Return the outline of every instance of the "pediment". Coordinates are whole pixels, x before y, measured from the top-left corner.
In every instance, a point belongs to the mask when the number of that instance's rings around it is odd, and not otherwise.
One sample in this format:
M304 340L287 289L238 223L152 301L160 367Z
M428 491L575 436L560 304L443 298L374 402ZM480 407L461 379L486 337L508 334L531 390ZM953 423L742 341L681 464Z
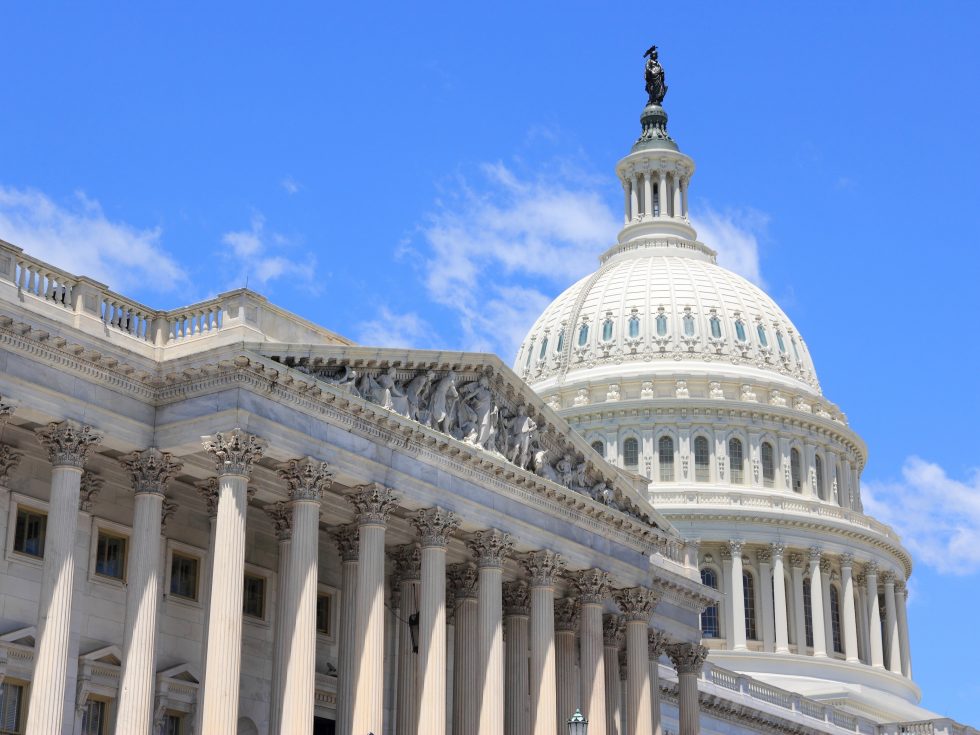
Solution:
M161 671L156 675L160 678L169 679L196 684L200 684L200 678L196 668L187 663L177 665Z
M15 644L33 648L36 640L36 626L28 626L0 635L0 642Z
M113 644L93 651L80 656L80 661L84 662L106 664L110 665L121 666L122 660L122 653L120 647Z

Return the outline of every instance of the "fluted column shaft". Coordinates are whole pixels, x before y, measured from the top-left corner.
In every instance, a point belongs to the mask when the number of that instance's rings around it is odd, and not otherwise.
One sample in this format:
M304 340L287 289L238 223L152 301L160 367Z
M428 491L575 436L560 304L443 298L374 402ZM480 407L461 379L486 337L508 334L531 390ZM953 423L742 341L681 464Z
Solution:
M198 689L199 696L203 697L203 693L206 687L206 660L209 638L209 622L208 617L210 608L211 582L214 572L214 557L218 500L219 495L217 478L211 477L204 481L196 483L199 494L204 498L208 514L209 526L208 553L204 565L202 605L205 612L200 658L201 678ZM193 732L198 733L202 732L203 707L197 706L194 712Z
M630 199L631 221L637 221L640 217L638 182L637 177L634 173L630 178Z
M857 629L855 611L855 598L852 571L853 559L851 555L847 554L842 557L841 564L841 581L843 592L842 609L842 622L843 626L845 657L847 661L855 662L859 660Z
M668 647L668 653L677 671L678 681L679 735L700 735L700 716L697 680L702 668L704 660L707 655L707 649L697 644L675 644Z
M669 211L667 189L667 175L666 170L662 169L659 172L658 194L659 216L664 217L668 216Z
M580 706L581 688L576 648L576 632L580 626L580 607L576 599L562 598L555 603L556 622L555 639L556 697L557 706L556 717L557 735L564 735L567 721Z
M907 595L904 581L895 585L895 602L898 618L901 652L901 662L903 675L912 679L911 666L910 643L906 603Z
M338 662L337 707L337 735L352 735L352 707L356 653L353 644L356 633L356 601L358 554L358 529L356 525L342 527L333 532L341 558L341 576L340 607L338 625Z
M872 666L884 668L882 631L877 586L877 565L873 563L868 563L865 568L867 587L869 626L869 644Z
M651 219L653 216L653 189L651 177L651 173L649 172L643 174L643 189L644 211L644 219Z
M894 574L887 571L883 576L886 613L886 624L888 648L888 669L894 673L901 674L902 670L898 619L895 601Z
M810 555L810 567L811 615L813 642L813 655L817 657L826 657L827 653L824 617L823 588L820 566L820 550L811 548Z
M680 173L675 173L673 177L673 217L682 217L682 200L680 180Z
M397 692L396 699L397 703L395 727L395 735L415 735L419 727L419 665L418 654L413 646L409 621L419 612L420 574L420 550L411 545L395 548L395 577L398 587L398 649L396 685Z
M759 579L760 583L763 639L763 646L765 651L770 652L775 651L774 598L768 594L769 587L768 582L773 579L771 565L771 550L764 549L757 552L759 568Z
M480 692L478 735L503 735L504 715L504 675L502 617L502 559L512 546L510 535L494 530L476 533L470 547L476 557L479 570L478 595L479 667L482 677L479 688Z
M652 707L647 638L648 622L644 620L628 620L626 628L627 684L626 702L627 712L626 720L629 724L628 735L652 735L652 719L649 715Z
M609 575L599 569L592 569L576 573L572 580L580 595L580 658L581 704L584 716L590 721L590 735L607 735L606 722L606 705L602 602L608 592Z
M503 593L504 600L505 652L504 656L506 689L505 698L505 720L504 729L505 735L528 735L530 729L528 639L529 616L528 586L522 581L506 582Z
M44 735L61 732L64 716L64 701L70 634L75 562L74 558L82 469L90 449L101 440L89 427L80 427L69 422L62 422L37 432L38 441L48 450L52 465L49 504L39 605L34 670L26 731L32 735Z
M354 649L357 659L352 712L353 733L382 733L384 726L384 582L385 560L384 545L387 521L394 499L389 489L373 484L357 490L347 497L359 512L357 518L359 539L356 590L356 619Z
M742 542L732 542L730 546L731 560L731 609L733 634L732 645L733 650L747 650L746 637L746 630L743 567L741 551L742 547Z
M530 579L530 642L529 687L531 724L529 729L530 735L552 735L558 732L560 721L556 719L557 707L557 694L554 587L556 574L565 568L563 559L552 552L545 550L531 553L523 560Z
M474 587L462 590L462 596L457 594L456 602L454 636L453 728L453 735L477 732L479 711L478 704L479 693L478 660L478 605Z
M793 593L795 620L796 646L798 655L807 655L807 650L805 624L805 610L803 588L804 583L803 576L803 558L801 554L793 553L790 558L792 573Z
M779 653L789 653L788 632L788 620L786 602L785 577L783 558L783 547L775 544L771 546L773 563L773 587L774 609L775 643L775 650Z
M274 641L274 652L271 687L269 726L269 732L274 735L279 732L284 698L284 673L288 664L289 644L293 619L292 612L289 607L286 587L289 574L292 515L287 503L281 502L265 510L273 518L276 528L278 543L278 556L277 577L279 584Z
M661 704L659 674L659 661L667 646L669 640L664 632L657 630L648 630L648 647L647 651L651 696L651 735L663 735L663 730L661 716Z
M611 638L606 634L603 649L603 665L605 700L606 735L622 735L621 726L622 722L621 703L622 698L621 689L619 657L619 641L618 636ZM619 625L618 620L614 620L615 626ZM608 617L619 618L615 615Z

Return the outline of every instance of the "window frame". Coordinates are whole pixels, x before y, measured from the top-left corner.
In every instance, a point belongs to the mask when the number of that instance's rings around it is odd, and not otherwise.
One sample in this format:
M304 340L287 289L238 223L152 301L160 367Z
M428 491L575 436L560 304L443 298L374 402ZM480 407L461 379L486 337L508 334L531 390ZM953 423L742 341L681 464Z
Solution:
M762 479L762 485L766 488L775 488L776 466L776 457L775 448L773 442L764 439L760 444L760 459ZM768 447L769 453L768 474L767 478L767 469L766 454L765 449Z
M14 561L43 568L44 559L43 550L41 556L37 556L14 549L18 511L22 508L49 517L49 503L45 501L15 492L10 492L10 500L8 512L7 535L5 547L5 556L8 561ZM47 538L47 528L45 528L45 551Z
M676 450L676 443L672 435L664 433L657 437L658 478L660 482L674 482L676 478L675 458ZM662 444L665 440L670 443L670 450L668 454L668 461L664 463L664 454ZM668 479L664 477L664 468L668 466L670 470Z
M17 688L20 690L17 701L16 720L14 723L14 732L20 733L24 732L26 721L27 701L29 694L29 683L20 680L16 680L10 677L6 677L3 681L0 681L0 688L4 687ZM3 711L0 709L0 724L2 721ZM5 701L0 696L0 702Z
M113 700L107 697L97 695L89 694L85 700L84 707L81 717L81 735L88 735L84 729L84 719L90 706L94 704L101 704L104 709L98 732L94 735L109 735L114 724Z
M584 348L588 345L589 331L589 324L583 321L579 326L576 338L576 343L579 348Z
M600 333L601 341L605 344L613 343L615 336L615 325L614 320L610 317L603 320Z
M125 587L127 582L128 560L131 549L132 531L131 527L100 517L93 516L91 520L89 548L88 578L90 582L96 582L117 587ZM98 560L98 543L99 537L104 532L106 536L125 539L125 547L122 574L121 578L103 574L96 571Z
M743 587L743 610L745 621L745 636L747 641L759 641L758 633L759 629L757 617L759 609L756 592L756 576L753 570L749 569L743 567L742 577Z
M331 598L331 607L330 624L328 632L324 633L317 626L317 638L319 642L331 644L337 641L337 636L340 595L340 591L335 587L322 583L318 583L317 588L317 606L318 608L320 598L326 596Z
M270 612L276 601L276 597L282 592L278 586L273 590L272 583L273 572L255 565L246 563L244 569L242 581L243 587L243 602L242 615L244 621L257 625L268 626L270 621ZM263 590L263 614L261 618L245 612L244 607L245 599L244 588L246 576L263 579L264 583ZM277 580L280 585L285 586L285 580Z
M740 436L730 436L726 444L726 450L728 462L729 482L735 485L745 485L745 443ZM736 467L734 455L737 453L732 450L737 446L738 464Z
M802 454L797 447L790 447L790 490L794 492L802 494ZM794 457L796 461L794 464Z
M627 436L623 438L622 455L624 468L638 468L640 463L640 442L638 438L634 436ZM631 463L628 460L629 452L627 448L629 446L635 446L635 462Z
M207 574L206 566L207 556L207 550L168 538L166 542L166 553L164 591L164 597L169 601L179 604L199 608L203 608L204 586L207 582L205 578ZM174 553L184 557L195 558L198 562L198 570L195 599L171 593L173 557Z
M601 457L605 458L605 442L599 439L595 439L590 443L590 447ZM596 445L600 445L597 450Z
M705 435L701 434L696 434L692 443L694 459L695 477L695 482L702 483L707 483L711 481L711 443ZM699 454L698 449L699 443L703 443L705 456L703 466L699 461Z
M723 638L722 633L722 623L720 605L717 603L706 606L704 611L699 616L699 627L702 637L714 640L719 640ZM704 563L699 570L699 575L703 584L714 590L718 590L721 582L721 575L715 567ZM710 609L713 611L715 630L716 636L705 636L704 617ZM714 575L715 583L713 586L704 581L704 577L706 572Z

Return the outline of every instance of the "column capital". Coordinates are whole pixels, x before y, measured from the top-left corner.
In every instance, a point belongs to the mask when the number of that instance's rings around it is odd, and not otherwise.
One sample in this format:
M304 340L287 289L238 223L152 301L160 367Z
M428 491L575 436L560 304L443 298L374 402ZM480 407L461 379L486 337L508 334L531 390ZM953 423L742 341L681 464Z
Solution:
M145 493L163 494L167 484L182 468L182 463L174 459L173 455L161 451L156 448L152 447L139 451L135 451L120 457L118 461L128 472L132 481L133 489L136 494Z
M603 627L603 638L604 646L619 648L623 640L625 631L625 622L623 616L616 614L607 614L602 617Z
M277 465L276 469L278 476L286 482L289 492L290 501L312 501L317 502L322 499L323 491L332 485L333 472L325 462L318 461L311 457L306 457L301 459L292 459Z
M576 632L579 626L581 607L578 599L570 597L556 599L554 603L555 619L555 631Z
M702 645L694 643L677 643L668 645L666 651L678 674L700 674L709 650Z
M740 540L733 540L728 543L727 547L731 555L734 557L736 556L741 557L742 550L744 545L744 541Z
M175 514L179 507L179 504L163 496L161 511L161 521L160 532L162 536L165 533L167 524L171 517Z
M867 576L863 571L854 576L854 581L859 587L863 587L866 583L867 579Z
M203 480L196 481L194 485L198 493L204 500L209 518L216 518L217 512L219 495L218 480L214 477L210 477Z
M460 522L456 514L438 507L434 507L420 510L411 520L419 535L422 547L436 547L445 549L449 538L459 526Z
M503 583L502 588L502 598L503 614L506 616L528 616L530 612L529 591L528 584L522 580L516 580Z
M448 565L446 575L448 587L454 600L475 598L478 584L478 568L472 562L461 562Z
M778 559L782 559L784 555L785 549L785 545L778 542L774 542L769 545L769 549L771 553L773 558Z
M794 552L789 555L788 561L789 561L791 567L798 568L803 568L805 564L804 554L798 552Z
M879 574L879 578L882 583L886 586L894 586L896 576L894 571L888 570L884 570Z
M389 553L394 562L394 570L392 576L392 584L396 586L405 581L419 581L421 577L421 550L417 544L411 543L393 547Z
M867 576L873 576L877 577L879 569L878 563L872 560L865 563L864 568L864 574Z
M52 466L69 466L79 468L83 467L90 454L101 442L103 438L103 434L94 430L91 426L79 424L69 420L58 422L51 422L45 428L36 430L36 437L39 442L48 452Z
M608 572L595 568L567 573L569 580L578 593L582 604L600 604L608 595L611 578Z
M359 526L355 523L337 526L329 531L329 535L334 541L340 554L342 561L358 561L359 555Z
M821 559L822 553L822 548L818 546L811 546L808 551L808 559L811 564L819 565Z
M854 558L853 554L849 553L844 553L840 555L840 565L842 569L847 568L852 568L854 563Z
M235 475L249 477L253 463L260 459L264 451L264 444L255 436L236 427L230 431L202 437L202 442L206 450L215 457L217 475Z
M0 396L0 428L9 421L19 404L19 401L13 400L8 397L4 397Z
M894 584L895 592L900 593L907 594L907 588L906 581L896 577Z
M771 564L773 554L771 548L767 547L764 547L757 550L756 554L758 562L764 564Z
M633 587L613 590L613 597L628 621L637 621L648 622L654 609L660 600L659 594L649 588L641 587Z
M292 533L292 513L287 502L280 501L266 506L263 511L269 516L273 524L277 540L281 542L290 540Z
M832 563L830 559L826 557L822 557L819 563L819 566L821 573L830 575L832 571Z
M658 660L666 650L670 642L668 636L662 631L655 629L648 629L648 656L650 660Z
M344 497L354 506L358 514L357 521L359 525L385 525L391 511L396 504L396 499L392 490L378 483L372 483L356 487L353 492Z
M530 552L519 559L527 573L532 587L554 587L556 577L560 576L565 569L566 563L563 557L551 550L540 550Z
M489 530L477 532L467 543L470 550L477 559L478 567L501 567L503 558L509 555L513 547L513 541L511 535L493 528Z
M79 510L86 513L91 512L91 509L104 486L104 478L89 471L83 471L80 482L79 495Z
M12 445L0 443L0 484L5 485L8 481L9 475L18 465L23 456L23 452L17 451Z

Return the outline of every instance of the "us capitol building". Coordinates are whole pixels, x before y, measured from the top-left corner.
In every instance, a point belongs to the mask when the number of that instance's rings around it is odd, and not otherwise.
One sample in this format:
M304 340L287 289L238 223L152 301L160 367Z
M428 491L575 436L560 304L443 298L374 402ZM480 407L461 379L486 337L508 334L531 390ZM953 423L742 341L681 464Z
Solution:
M244 289L173 311L159 311L0 241L0 731L38 735L252 735L563 735L579 708L592 735L815 733L876 735L977 733L918 707L905 605L911 558L893 531L862 512L859 480L867 449L838 408L822 395L806 343L783 312L764 292L720 266L688 221L688 186L695 166L667 134L663 69L650 49L642 136L616 168L625 192L624 227L595 272L567 289L533 325L511 370L493 355L359 346Z

